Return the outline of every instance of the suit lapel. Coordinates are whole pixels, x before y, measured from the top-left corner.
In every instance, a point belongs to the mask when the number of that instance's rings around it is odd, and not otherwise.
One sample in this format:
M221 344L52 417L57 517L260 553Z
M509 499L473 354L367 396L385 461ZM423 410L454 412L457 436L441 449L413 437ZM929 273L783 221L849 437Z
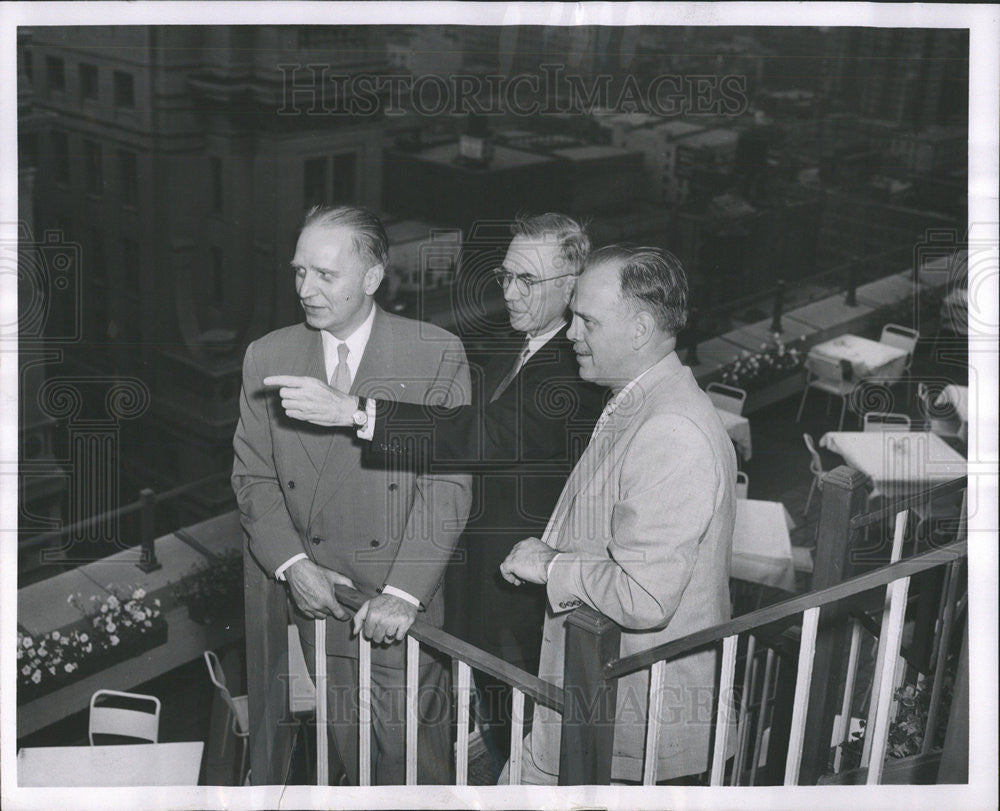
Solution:
M357 450L352 428L340 429L325 429L328 439L320 469L320 475L311 510L311 516L315 516L330 500L348 477L354 474L360 465L361 455ZM350 394L377 396L379 388L383 390L393 369L392 331L391 326L381 309L377 307L371 333L356 374L353 379Z
M330 429L295 420L296 433L300 440L307 455L317 472L322 469L330 444L331 436ZM306 350L298 354L296 368L291 372L295 375L313 377L327 383L321 334L319 331L309 329Z
M618 438L645 409L648 398L657 387L682 368L675 354L671 354L651 369L636 385L610 416L599 432L593 437L568 478L542 538L544 542L555 548L566 548L569 542L562 541L560 529L573 507L579 494L599 472L606 469L606 463L612 451L618 444Z

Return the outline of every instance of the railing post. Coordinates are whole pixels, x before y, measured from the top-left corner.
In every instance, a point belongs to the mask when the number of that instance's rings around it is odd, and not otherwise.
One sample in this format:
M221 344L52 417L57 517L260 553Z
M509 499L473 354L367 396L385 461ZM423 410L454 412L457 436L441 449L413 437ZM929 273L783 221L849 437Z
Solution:
M799 785L815 785L818 778L828 767L834 718L840 708L842 698L838 689L846 662L846 651L849 644L850 629L845 608L832 603L821 610L806 724L809 733L804 740L799 779ZM842 465L824 476L820 516L818 525L812 586L815 591L841 582L852 574L850 521L855 516L863 513L866 507L869 479L864 473Z
M147 487L140 491L139 497L140 505L140 532L141 548L140 561L137 565L140 570L147 573L163 568L156 556L155 545L155 517L156 497L153 491Z
M852 307L857 306L856 290L857 288L857 260L854 257L848 265L847 270L846 286L845 305Z
M284 587L265 574L244 543L243 560L247 671L250 764L252 785L284 785L290 757L295 723L289 718L288 699L290 672L288 661L288 608Z
M781 321L783 312L785 289L785 281L779 279L776 284L773 306L772 322L769 329L770 332L779 334L783 332Z
M566 620L566 647L564 665L564 706L562 722L559 785L606 785L610 783L617 700L617 679L605 680L603 666L620 655L620 629L612 620L585 606L575 610Z

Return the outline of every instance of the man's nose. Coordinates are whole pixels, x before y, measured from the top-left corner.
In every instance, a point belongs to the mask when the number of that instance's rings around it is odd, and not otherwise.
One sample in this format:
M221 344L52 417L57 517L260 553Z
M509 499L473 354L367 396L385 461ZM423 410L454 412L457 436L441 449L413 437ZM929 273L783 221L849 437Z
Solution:
M297 294L302 299L308 298L314 289L314 274L309 270L305 270L303 274L297 278Z
M503 288L503 294L505 301L511 301L521 298L518 281L514 278L512 276Z
M570 326L567 332L567 338L570 340L575 342L577 340L578 332L578 320L576 316L573 316L571 320Z

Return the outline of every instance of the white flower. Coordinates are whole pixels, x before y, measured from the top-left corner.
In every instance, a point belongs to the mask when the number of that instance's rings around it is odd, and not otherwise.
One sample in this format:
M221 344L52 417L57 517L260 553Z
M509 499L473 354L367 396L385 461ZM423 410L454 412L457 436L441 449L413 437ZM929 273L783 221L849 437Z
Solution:
M161 604L161 602L159 598L155 598L154 601L153 600L155 606L159 607Z
M107 605L111 608L117 608L120 606L120 602L116 596L112 593L107 600Z
M117 628L116 624L112 621L109 621L106 626L107 633L114 633Z
M50 666L47 668L51 675L55 675L55 668L54 666Z
M58 641L61 639L60 634L58 631L55 631L51 632L51 639Z
M24 665L21 670L21 673L26 676L30 674L31 672L31 667L28 665Z
M101 613L106 613L109 609L109 605L105 603L101 605L100 609Z
M150 620L145 620L144 623L145 627L151 627L152 624Z
M117 636L113 634L109 637L109 640L112 646L114 646L118 645L120 640L119 640L118 636Z
M25 636L22 641L22 645L25 649L33 647L33 639L29 636Z
M79 637L79 641L83 643L85 643L89 640L89 636L85 633L81 633Z
M19 647L17 650L17 658L18 660L22 659L24 655L24 651Z
M66 673L70 673L75 669L75 665L71 663L67 663L64 667L64 669Z
M93 646L92 644L88 644L84 646L84 651L88 653L92 651L93 650Z
M142 600L146 595L146 591L141 587L132 592L132 598L136 600Z
M41 678L41 674L40 670L35 670L31 677L31 681L36 684L40 682Z

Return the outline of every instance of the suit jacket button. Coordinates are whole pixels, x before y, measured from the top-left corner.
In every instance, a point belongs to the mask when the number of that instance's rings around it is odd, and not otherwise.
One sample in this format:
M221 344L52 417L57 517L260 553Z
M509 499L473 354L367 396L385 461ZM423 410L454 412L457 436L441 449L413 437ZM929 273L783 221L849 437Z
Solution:
M293 480L289 480L291 481L288 481L287 485L289 489L295 489L295 483Z
M370 542L370 546L374 548L378 547L380 542L376 539L372 539Z
M395 482L391 482L388 486L389 491L393 492L397 490L399 485Z
M311 542L315 545L321 543L323 539L318 536L314 536L311 538Z

